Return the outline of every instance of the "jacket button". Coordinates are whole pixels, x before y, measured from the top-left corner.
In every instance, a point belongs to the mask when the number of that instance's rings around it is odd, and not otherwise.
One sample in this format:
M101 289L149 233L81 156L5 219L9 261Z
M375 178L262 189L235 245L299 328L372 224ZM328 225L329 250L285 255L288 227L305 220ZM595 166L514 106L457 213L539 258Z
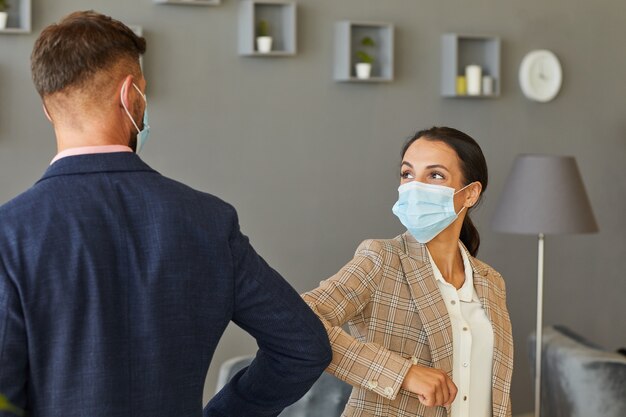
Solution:
M368 386L370 389L374 389L378 387L377 381L370 381L369 383L368 381Z
M386 387L384 390L385 395L390 396L393 394L393 388L389 387Z
M414 356L412 356L411 359L411 361L413 365L417 365L418 363L418 359Z

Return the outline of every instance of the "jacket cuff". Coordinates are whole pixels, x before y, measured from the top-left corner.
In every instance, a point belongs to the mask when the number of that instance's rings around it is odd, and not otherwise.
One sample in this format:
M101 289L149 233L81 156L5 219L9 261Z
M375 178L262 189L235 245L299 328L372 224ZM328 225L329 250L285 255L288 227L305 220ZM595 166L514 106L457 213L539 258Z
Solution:
M329 334L333 351L333 359L327 371L352 385L362 387L386 398L391 400L395 399L409 370L412 365L411 361L392 351L375 343L364 343L351 337L341 331L341 328L334 328Z
M377 371L367 379L363 381L363 387L390 400L395 400L401 388L403 382L412 364L411 360L406 359L394 352L384 349L381 355L381 362L372 364L373 369Z

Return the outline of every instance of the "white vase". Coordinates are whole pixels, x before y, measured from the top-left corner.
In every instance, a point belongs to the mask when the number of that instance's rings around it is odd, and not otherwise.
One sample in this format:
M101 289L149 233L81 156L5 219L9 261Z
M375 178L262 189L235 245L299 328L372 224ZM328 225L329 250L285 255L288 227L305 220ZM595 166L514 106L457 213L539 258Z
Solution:
M0 30L5 29L6 29L8 14L7 12L0 12Z
M371 75L372 64L368 63L357 63L356 66L356 75L358 79L369 79Z
M272 37L266 36L261 36L256 38L257 46L257 51L260 53L267 53L271 52L272 48L272 41L273 41Z

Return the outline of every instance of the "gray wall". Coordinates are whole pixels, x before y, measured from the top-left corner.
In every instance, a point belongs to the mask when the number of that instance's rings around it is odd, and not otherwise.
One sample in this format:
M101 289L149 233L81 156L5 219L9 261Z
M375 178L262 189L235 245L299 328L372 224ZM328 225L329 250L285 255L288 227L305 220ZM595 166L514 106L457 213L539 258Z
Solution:
M474 214L484 241L480 257L501 271L507 282L517 352L513 388L514 412L533 409L526 344L527 335L535 328L536 238L492 233L488 221L516 153L539 152L576 155L602 232L593 236L547 237L545 323L563 323L610 349L626 345L626 322L621 317L626 286L626 217L626 160L625 75L626 3L620 0L476 0L469 2L446 0L301 0L299 12L299 54L294 58L272 59L244 58L237 56L237 0L226 0L217 8L159 6L148 0L33 0L34 34L27 36L0 36L0 203L8 200L35 182L55 153L54 133L47 123L30 80L29 56L37 31L74 9L93 8L143 28L150 47L144 61L153 134L142 156L160 172L223 198L238 207L242 226L259 252L300 291L309 290L348 261L361 239L392 237L403 231L390 209L396 197L398 155L402 141L416 129L437 124L450 125L469 132L482 144L492 175L483 208ZM439 95L439 36L446 31L497 34L503 39L502 63L503 77L502 96L495 100L443 100ZM339 84L332 81L333 23L341 19L389 21L397 24L396 82L378 85ZM564 69L564 89L554 102L542 105L526 101L517 84L517 70L524 54L534 48L551 48L561 59ZM217 366L229 356L255 352L254 342L239 329L230 328L222 340L207 380L206 400L214 388Z

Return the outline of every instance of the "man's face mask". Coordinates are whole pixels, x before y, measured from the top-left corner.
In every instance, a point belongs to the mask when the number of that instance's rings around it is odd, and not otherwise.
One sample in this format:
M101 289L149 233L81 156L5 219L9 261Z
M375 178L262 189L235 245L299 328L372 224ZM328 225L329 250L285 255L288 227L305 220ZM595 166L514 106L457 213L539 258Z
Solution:
M139 153L148 139L150 134L150 128L148 122L148 118L147 101L146 97L137 86L137 85L133 83L133 86L145 101L145 107L143 119L143 129L139 129L139 127L133 118L124 102L123 98L122 101L122 105L126 113L130 119L133 125L136 129L138 133L137 133L135 145L136 149L134 149L137 154ZM122 98L125 93L126 83L122 87Z

